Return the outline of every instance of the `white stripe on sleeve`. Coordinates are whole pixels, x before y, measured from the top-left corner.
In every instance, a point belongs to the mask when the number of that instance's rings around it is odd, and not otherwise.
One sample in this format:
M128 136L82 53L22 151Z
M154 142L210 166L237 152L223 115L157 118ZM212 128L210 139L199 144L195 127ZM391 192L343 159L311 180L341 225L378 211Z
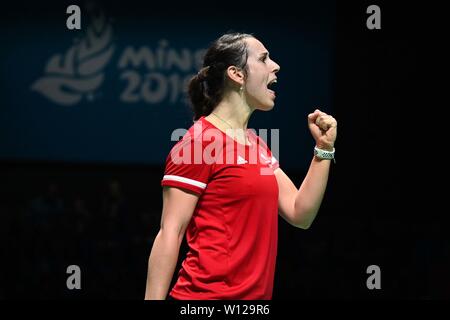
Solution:
M188 184L204 189L206 188L207 184L191 179L179 176L171 175L164 175L163 180L168 180L182 182Z

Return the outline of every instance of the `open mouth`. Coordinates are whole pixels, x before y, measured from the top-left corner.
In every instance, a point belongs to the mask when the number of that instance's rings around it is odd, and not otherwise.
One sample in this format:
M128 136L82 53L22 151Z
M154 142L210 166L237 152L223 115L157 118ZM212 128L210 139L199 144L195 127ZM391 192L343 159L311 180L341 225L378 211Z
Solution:
M275 97L275 93L274 88L275 88L277 83L277 79L276 78L274 79L268 83L267 87L269 92L273 94Z

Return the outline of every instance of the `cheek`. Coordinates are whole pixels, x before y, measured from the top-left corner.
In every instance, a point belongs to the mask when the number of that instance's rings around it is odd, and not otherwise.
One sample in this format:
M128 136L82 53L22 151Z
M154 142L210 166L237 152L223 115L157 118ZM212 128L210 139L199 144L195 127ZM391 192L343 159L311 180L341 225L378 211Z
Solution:
M247 91L251 94L257 95L261 93L266 89L267 89L267 85L265 80L257 79L259 80L253 79L251 80L253 81L248 81L246 87L247 87Z
M261 98L264 94L264 88L260 86L262 85L257 84L253 84L247 88L247 99L250 101L257 101L261 99Z

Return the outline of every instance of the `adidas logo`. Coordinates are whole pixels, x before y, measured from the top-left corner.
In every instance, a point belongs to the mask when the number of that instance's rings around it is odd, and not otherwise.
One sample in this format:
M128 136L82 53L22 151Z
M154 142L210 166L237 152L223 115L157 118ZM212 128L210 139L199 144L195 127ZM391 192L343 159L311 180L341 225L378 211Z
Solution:
M237 164L244 164L248 162L243 158L240 156L238 156L237 160Z
M272 159L267 158L262 152L260 155L260 156L265 163L268 164L273 163L271 162L275 159L272 157Z

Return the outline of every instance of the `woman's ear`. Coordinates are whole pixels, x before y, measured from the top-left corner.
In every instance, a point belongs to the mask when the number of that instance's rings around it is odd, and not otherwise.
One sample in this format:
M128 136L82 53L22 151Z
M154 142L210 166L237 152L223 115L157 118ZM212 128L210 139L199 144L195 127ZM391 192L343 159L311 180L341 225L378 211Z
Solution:
M227 69L227 74L230 79L234 82L240 86L243 86L245 78L245 77L244 73L242 69L235 66L229 66Z

